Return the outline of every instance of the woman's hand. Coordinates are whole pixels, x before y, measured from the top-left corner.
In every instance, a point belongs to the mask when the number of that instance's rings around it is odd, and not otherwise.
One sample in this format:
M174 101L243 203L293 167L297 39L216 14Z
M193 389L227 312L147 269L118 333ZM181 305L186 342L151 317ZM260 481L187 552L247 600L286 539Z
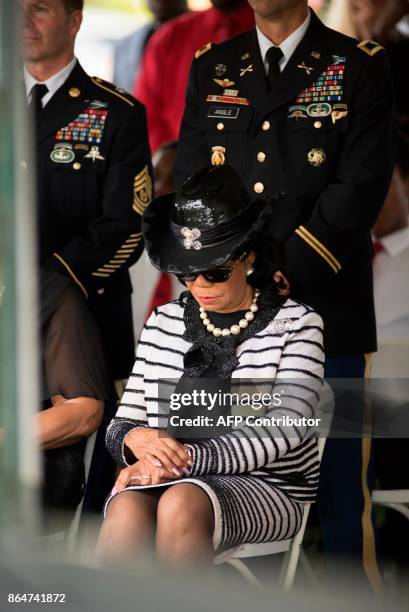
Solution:
M164 483L175 479L175 474L162 467L161 468L153 466L148 460L139 460L134 464L126 468L122 469L115 483L113 492L117 493L122 491L129 485L155 485Z
M189 473L192 463L189 455L184 445L173 438L169 437L165 432L149 428L139 428L130 431L125 437L124 442L126 446L138 460L147 460L154 468L163 468L172 474L172 478L181 476Z

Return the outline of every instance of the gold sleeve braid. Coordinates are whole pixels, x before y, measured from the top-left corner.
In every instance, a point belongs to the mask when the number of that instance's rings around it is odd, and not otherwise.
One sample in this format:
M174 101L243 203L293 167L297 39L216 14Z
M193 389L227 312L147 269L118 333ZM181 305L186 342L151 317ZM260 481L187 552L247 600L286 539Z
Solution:
M142 239L142 233L131 234L116 252L110 261L99 268L91 275L102 278L108 278L116 271L123 267L123 265L132 254ZM152 180L147 165L137 174L134 180L133 199L133 210L138 214L142 216L145 209L152 199L153 189Z
M142 239L142 234L140 231L139 233L131 234L129 238L123 243L109 262L100 267L97 271L91 274L96 277L107 278L114 272L123 267L123 264L127 261Z
M141 172L137 174L134 180L134 191L133 210L138 214L143 215L145 209L152 199L153 191L152 180L147 166L145 166Z

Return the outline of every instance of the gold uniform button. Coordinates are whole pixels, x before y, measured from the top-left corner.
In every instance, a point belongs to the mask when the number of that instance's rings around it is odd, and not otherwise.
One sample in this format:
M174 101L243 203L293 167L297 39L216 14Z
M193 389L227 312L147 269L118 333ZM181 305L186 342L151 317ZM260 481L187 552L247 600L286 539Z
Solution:
M270 129L271 125L269 121L264 121L262 124L262 130L267 131Z
M75 170L80 170L81 168L81 163L77 162L73 164L74 171Z
M79 97L81 93L79 89L75 87L74 87L69 90L69 96L73 98L77 98Z
M258 152L257 156L257 160L262 163L263 162L264 162L266 158L266 154L263 152Z
M97 294L99 295L103 295L105 293L105 289L103 288L101 288L97 290Z
M224 124L221 122L219 122L216 127L217 127L218 130L221 131L224 129Z
M315 121L314 123L314 127L318 129L322 127L322 123L319 121Z
M260 182L256 182L254 186L254 191L259 194L263 192L264 190L264 184Z

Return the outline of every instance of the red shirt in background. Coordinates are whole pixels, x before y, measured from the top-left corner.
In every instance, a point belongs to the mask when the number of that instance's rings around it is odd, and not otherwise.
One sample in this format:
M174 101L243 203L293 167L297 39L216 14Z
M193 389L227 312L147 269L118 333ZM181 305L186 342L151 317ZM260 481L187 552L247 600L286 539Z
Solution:
M254 14L252 9L246 4L234 11L223 12L213 7L205 11L187 13L168 22L153 35L146 48L138 79L135 84L133 94L145 105L147 112L149 137L152 152L156 151L161 144L173 140L177 141L185 104L185 97L190 68L195 52L209 42L218 43L254 28Z

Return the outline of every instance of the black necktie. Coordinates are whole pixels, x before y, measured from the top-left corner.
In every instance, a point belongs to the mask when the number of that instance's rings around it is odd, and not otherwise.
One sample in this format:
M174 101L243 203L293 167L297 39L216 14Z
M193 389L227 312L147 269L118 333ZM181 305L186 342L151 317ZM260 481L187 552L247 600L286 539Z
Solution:
M30 112L32 112L36 122L37 122L43 109L42 104L42 99L49 91L47 86L43 84L36 84L31 91L31 100L29 106Z
M268 65L268 78L270 89L273 89L275 83L280 75L279 61L283 57L283 53L280 47L276 47L272 46L268 50L266 54L266 58Z

